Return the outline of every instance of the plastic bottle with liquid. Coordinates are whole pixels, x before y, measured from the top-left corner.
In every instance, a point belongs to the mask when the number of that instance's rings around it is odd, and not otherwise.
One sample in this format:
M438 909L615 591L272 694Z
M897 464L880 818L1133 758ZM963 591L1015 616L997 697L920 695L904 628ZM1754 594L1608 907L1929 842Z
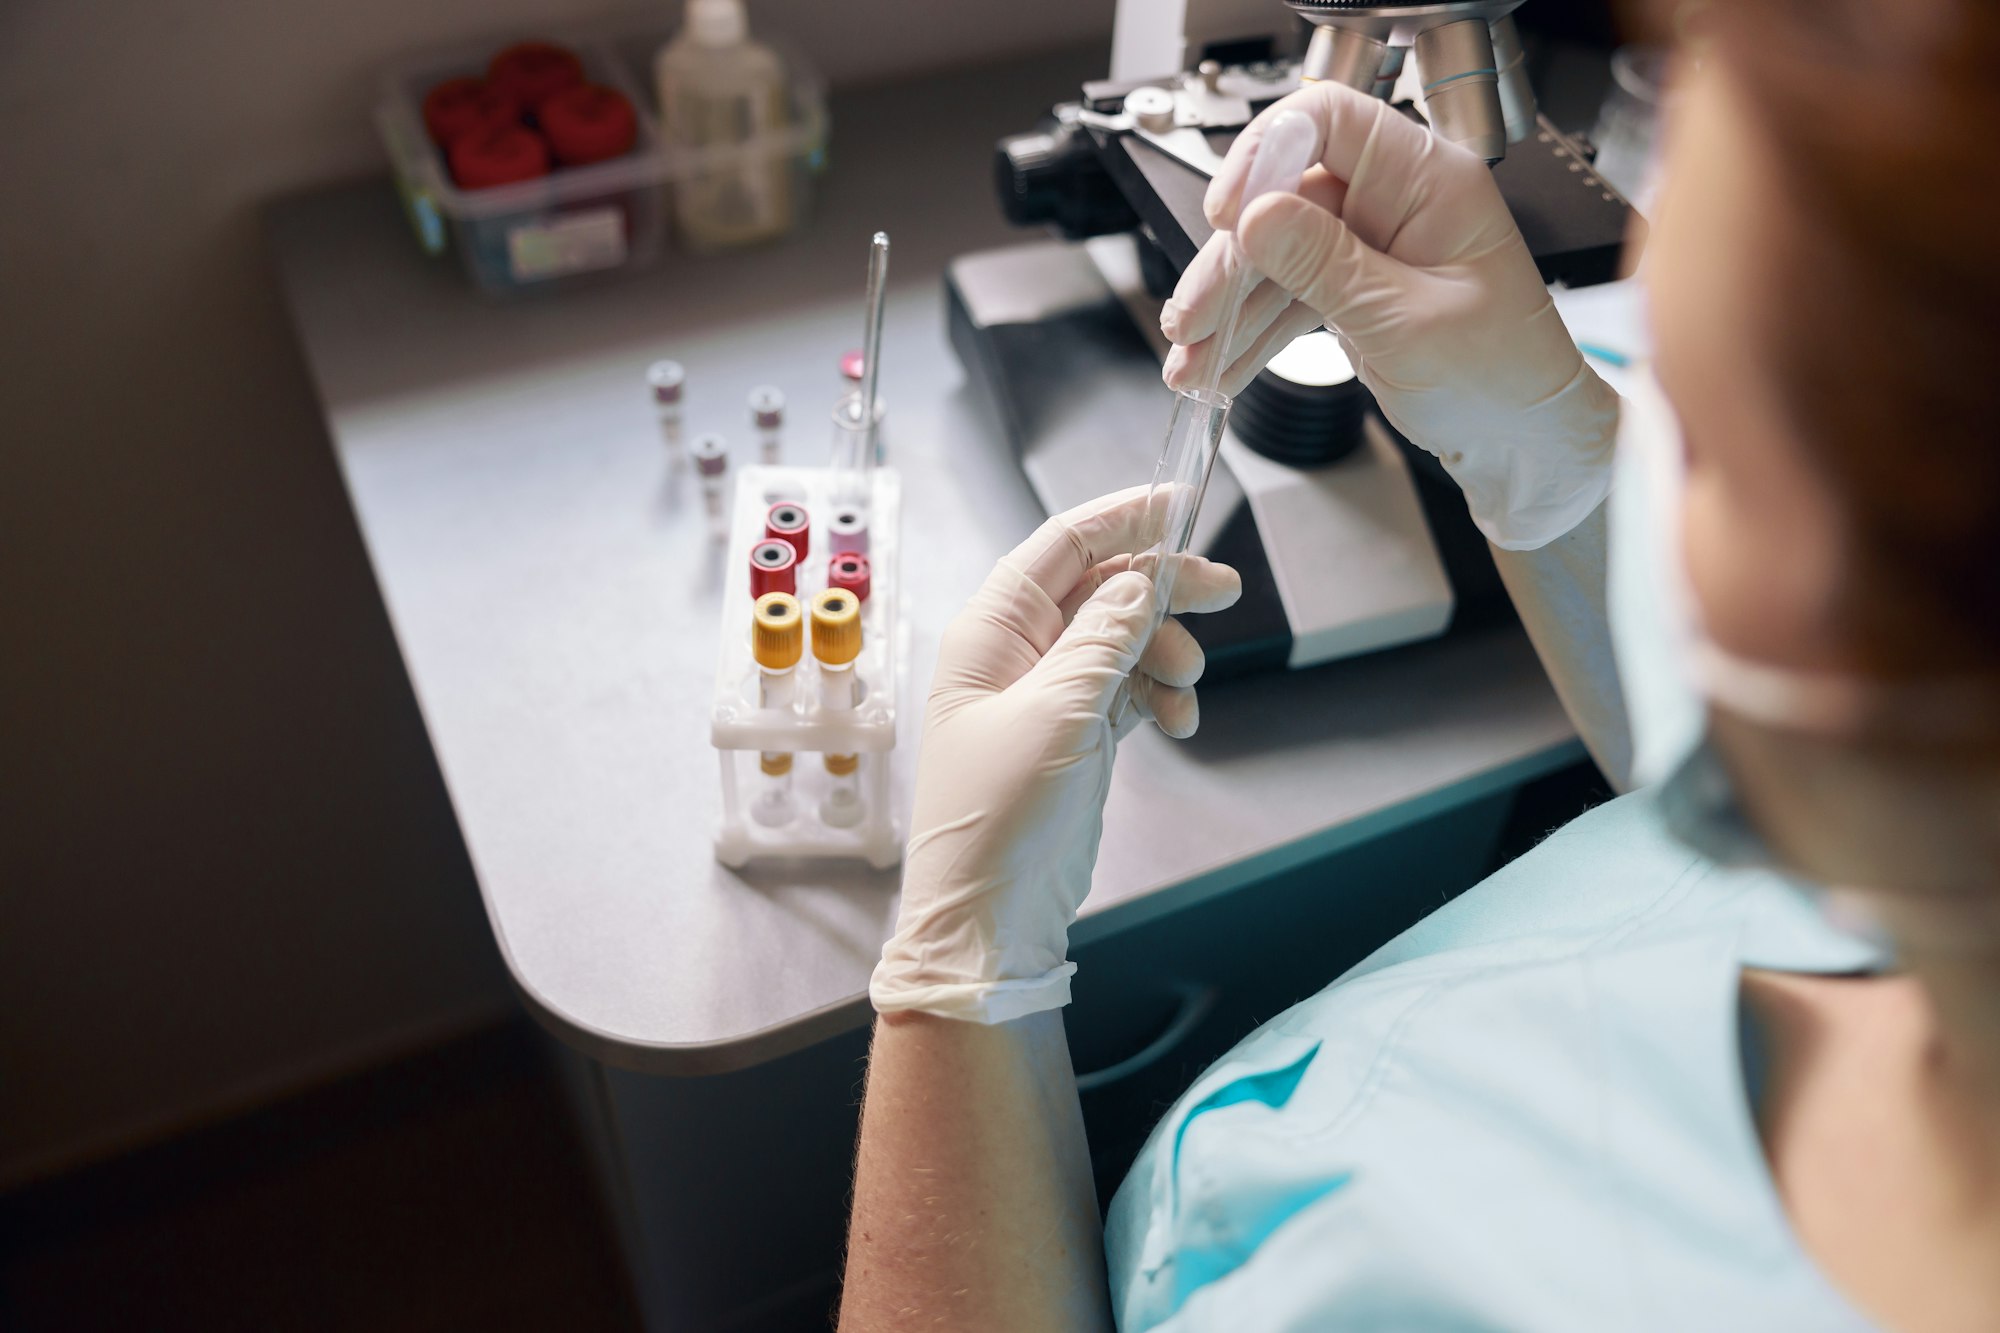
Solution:
M786 68L774 52L750 38L743 0L688 0L684 28L657 54L655 74L665 136L669 145L688 153L686 168L674 187L675 211L682 242L691 250L715 250L770 240L790 230L795 216L789 157L769 142L785 128L789 104Z

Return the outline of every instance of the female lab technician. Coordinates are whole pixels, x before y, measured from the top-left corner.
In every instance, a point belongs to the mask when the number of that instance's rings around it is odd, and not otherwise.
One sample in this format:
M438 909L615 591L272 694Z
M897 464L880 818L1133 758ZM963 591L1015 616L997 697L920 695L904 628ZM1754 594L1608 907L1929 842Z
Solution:
M1621 405L1578 357L1483 166L1372 100L1324 86L1285 100L1317 121L1324 153L1303 194L1235 208L1256 124L1213 183L1208 209L1269 279L1230 358L1239 385L1275 345L1323 320L1341 335L1388 416L1458 478L1559 688L1606 768L1636 773L1642 789L1585 816L1245 1040L1170 1109L1100 1223L1063 1031L1066 928L1088 886L1115 739L1106 708L1134 663L1160 726L1191 733L1201 653L1171 622L1141 655L1151 585L1128 566L1140 502L1132 492L1055 518L1001 564L945 638L929 710L898 926L872 982L877 1023L861 1136L843 1319L845 1329L1704 1329L2000 1329L2000 437L2000 240L1986 206L2000 169L2000 9L1987 0L1732 0L1674 17L1683 47L1662 192L1645 261L1658 382ZM1194 264L1163 315L1177 378L1213 349L1218 262ZM1229 570L1195 563L1175 588L1176 609L1214 609L1237 592Z

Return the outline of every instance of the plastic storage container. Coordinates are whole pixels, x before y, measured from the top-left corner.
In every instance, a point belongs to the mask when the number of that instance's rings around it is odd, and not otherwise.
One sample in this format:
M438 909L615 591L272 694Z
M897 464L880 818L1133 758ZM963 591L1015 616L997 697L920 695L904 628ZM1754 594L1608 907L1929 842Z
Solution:
M662 142L652 72L655 55L673 33L665 28L606 32L550 31L502 34L402 62L382 74L376 120L405 206L422 247L433 256L454 248L476 288L499 297L553 289L645 266L657 258L668 234L674 181L715 165L703 155L676 152ZM444 154L425 130L422 104L427 91L447 79L482 75L494 53L519 41L554 41L580 57L587 81L615 89L633 103L639 123L633 150L612 160L557 169L538 179L474 190L461 189L453 179ZM780 45L792 74L788 91L790 119L779 132L729 152L764 154L782 163L798 204L793 224L804 217L813 179L824 165L826 124L823 90L806 64Z

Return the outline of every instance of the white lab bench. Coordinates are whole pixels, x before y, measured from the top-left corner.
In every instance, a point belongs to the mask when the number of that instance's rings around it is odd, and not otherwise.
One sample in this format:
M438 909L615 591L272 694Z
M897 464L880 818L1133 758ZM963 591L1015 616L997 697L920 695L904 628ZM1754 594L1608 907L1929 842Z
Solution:
M654 272L611 285L502 306L475 297L451 263L420 256L386 180L333 189L275 204L268 234L349 493L502 952L526 1007L568 1048L654 1327L778 1327L817 1300L837 1250L870 969L895 914L896 873L818 866L732 872L715 863L709 840L719 798L706 721L723 578L692 475L670 473L642 372L664 355L688 366L687 431L725 430L752 459L746 392L766 382L785 391L789 461L818 462L826 449L838 354L859 341L866 237L880 227L895 239L882 368L891 462L903 472L905 593L916 667L894 782L907 810L921 700L941 628L997 558L1042 518L998 432L969 392L944 336L940 273L953 254L1013 240L991 197L990 148L1097 72L1102 53L1075 53L836 97L832 169L811 229L784 245L698 261L671 254ZM1509 624L1310 671L1205 686L1201 736L1181 745L1145 730L1121 746L1093 889L1076 932L1081 972L1072 1038L1114 1063L1214 1011L1219 984L1258 929L1298 951L1369 907L1377 875L1435 899L1477 873L1513 789L1580 756L1580 747L1522 632ZM1278 892L1260 888L1346 851L1345 869ZM1322 983L1338 969L1305 956L1299 975Z

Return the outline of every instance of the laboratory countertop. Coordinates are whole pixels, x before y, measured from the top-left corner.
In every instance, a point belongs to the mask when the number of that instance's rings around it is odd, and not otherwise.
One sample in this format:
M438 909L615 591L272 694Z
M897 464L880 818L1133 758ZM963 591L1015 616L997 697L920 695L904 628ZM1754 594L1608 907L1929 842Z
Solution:
M886 228L895 242L882 360L890 460L904 475L904 591L913 640L912 705L920 704L942 627L996 560L1043 517L1003 439L966 383L945 339L941 273L954 254L1023 239L999 219L990 184L990 147L1100 72L1101 54L1084 51L836 96L832 166L810 229L768 249L697 260L671 254L644 276L552 297L498 305L474 296L452 262L422 257L385 179L321 191L274 203L267 230L350 497L501 949L523 999L546 1025L590 1056L638 1071L702 1075L762 1062L867 1021L866 980L894 918L897 874L831 865L730 871L713 860L711 837L720 798L707 721L723 575L692 476L670 470L643 377L650 361L670 356L688 367L686 431L724 430L749 458L748 389L774 383L789 400L788 457L815 462L825 448L839 353L859 342L867 236ZM1573 761L1582 751L1522 632L1502 625L1322 668L1204 685L1201 734L1183 744L1144 729L1122 744L1079 941L1105 935ZM894 784L907 813L921 707L907 707Z

